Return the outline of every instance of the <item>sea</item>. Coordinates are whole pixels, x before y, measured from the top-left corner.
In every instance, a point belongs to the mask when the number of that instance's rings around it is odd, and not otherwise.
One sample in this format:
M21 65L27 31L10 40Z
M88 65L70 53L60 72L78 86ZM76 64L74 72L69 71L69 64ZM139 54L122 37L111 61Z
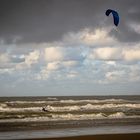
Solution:
M40 138L44 138L70 136L82 135L101 134L124 133L140 133L140 96L136 95L134 96L65 96L31 97L0 97L0 139L4 140L5 139L17 139Z

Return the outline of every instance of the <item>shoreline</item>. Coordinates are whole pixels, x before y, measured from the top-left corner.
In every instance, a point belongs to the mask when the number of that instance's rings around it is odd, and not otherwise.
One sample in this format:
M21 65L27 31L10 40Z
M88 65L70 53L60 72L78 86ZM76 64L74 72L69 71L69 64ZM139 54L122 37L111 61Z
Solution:
M0 132L0 139L10 139L17 140L15 139L32 140L54 140L54 139L58 140L62 139L63 140L70 140L74 139L77 140L81 139L81 140L85 139L98 140L102 139L115 140L113 139L118 140L122 139L124 140L130 138L131 140L135 139L134 140L140 139L140 124L139 126L135 125L136 126L127 125L129 126L115 126L117 127L107 126L94 127L82 128L72 128L66 129L68 128L62 129L50 129L42 130L44 129L36 130L17 131L14 131Z
M129 140L139 140L140 138L140 133L130 133L126 134L127 133L123 134L102 134L98 135L100 134L94 135L88 135L76 136L62 137L46 138L39 138L25 139L26 140L126 140L124 139Z

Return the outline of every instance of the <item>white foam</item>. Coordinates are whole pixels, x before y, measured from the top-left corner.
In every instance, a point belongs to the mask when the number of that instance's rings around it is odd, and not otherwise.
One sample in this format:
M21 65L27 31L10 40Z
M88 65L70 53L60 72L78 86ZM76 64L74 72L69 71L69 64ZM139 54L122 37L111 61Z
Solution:
M46 106L46 110L50 111L51 112L68 112L77 111L81 111L86 110L84 111L93 110L99 110L99 111L108 109L112 110L121 111L127 111L131 109L140 109L140 104L129 104L131 103L127 104L100 104L102 105L96 104L98 105L87 103L89 104L83 105L78 105L62 106L54 106L50 105ZM0 112L18 112L33 111L38 112L42 111L42 108L40 107L25 107L25 108L7 107L7 105L5 104L1 104L0 107Z
M69 104L78 104L85 103L83 104L87 103L87 104L89 103L94 104L103 103L101 104L105 103L103 104L110 103L129 103L127 102L131 103L135 103L135 101L126 100L122 99L106 99L102 100L104 99L100 100L93 99L89 100L73 100L67 99L69 100L65 99L67 100L60 100L60 102L57 98L49 97L45 100L37 101L7 101L4 103L9 104L53 104L57 103L60 104L58 103Z
M9 104L40 104L43 103L41 104L46 103L49 101L7 101L4 103Z
M71 104L80 103L110 103L119 102L117 103L124 102L129 102L127 100L119 99L105 99L103 100L60 100L60 103L67 103Z
M32 111L37 112L41 111L41 108L39 107L34 107L22 108L18 108L6 107L8 108L2 107L0 105L0 112L21 112Z
M54 101L58 99L53 97L49 97L46 99L50 100L54 100Z
M127 116L122 112L119 112L112 114L108 116L107 117L104 113L90 114L80 114L82 115L67 113L69 114L53 114L52 117L30 117L26 118L12 119L0 119L0 122L37 122L52 121L70 120L89 120L104 119L109 119L124 118L140 118L140 116L132 115L134 116Z
M51 106L49 105L45 108L49 111L59 112L63 111L67 112L72 111L76 111L81 109L81 107L79 106L74 105L76 106L67 106L61 107Z
M78 114L76 115L68 113L68 114L59 115L59 114L52 115L52 117L31 117L19 119L1 119L0 122L25 122L40 121L52 121L67 120L85 120L98 119L102 119L106 117L102 114L104 113L92 114L86 114L78 115Z
M0 103L0 107L3 108L7 107L7 104L3 103Z
M58 119L71 120L83 120L96 119L101 119L105 118L104 114L103 113L93 114L83 114L79 115L77 114L73 114L67 113L69 114L59 115L53 115L52 118L54 119Z
M118 112L113 114L112 114L107 117L110 118L126 118L128 116L124 115L126 114L122 112Z
M75 111L90 110L98 110L109 109L113 110L117 109L115 110L120 110L125 111L131 109L140 109L140 104L107 104L99 105L88 104L81 106L77 105L71 106L65 106L61 107L51 106L49 105L45 108L49 111L56 112L66 112Z

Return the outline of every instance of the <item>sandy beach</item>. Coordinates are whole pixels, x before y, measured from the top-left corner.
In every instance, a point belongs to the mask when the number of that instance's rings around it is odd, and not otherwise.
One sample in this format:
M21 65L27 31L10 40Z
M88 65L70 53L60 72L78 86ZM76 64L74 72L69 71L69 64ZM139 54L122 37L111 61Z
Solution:
M65 137L51 138L39 138L35 139L37 138L31 139L27 139L30 140L139 140L140 138L140 133L134 133L130 134L111 134L97 135L91 135L77 136Z

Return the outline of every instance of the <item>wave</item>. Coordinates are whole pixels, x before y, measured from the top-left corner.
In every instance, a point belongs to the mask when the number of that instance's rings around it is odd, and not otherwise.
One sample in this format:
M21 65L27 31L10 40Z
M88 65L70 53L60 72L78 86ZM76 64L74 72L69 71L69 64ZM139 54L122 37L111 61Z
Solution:
M8 105L4 103L0 103L0 107L2 108L6 108L7 106Z
M60 103L67 103L71 104L76 103L97 103L95 104L100 103L119 103L126 102L130 102L130 101L122 99L106 99L102 100L60 100Z
M21 112L32 111L37 112L42 111L41 108L42 107L34 107L20 108L16 108L8 107L4 107L0 106L0 112Z
M54 121L69 120L89 120L104 119L116 119L131 118L140 118L140 116L135 115L131 116L124 115L126 114L122 112L118 112L107 116L107 115L103 113L91 114L80 114L82 115L67 113L69 114L54 114L48 117L49 116L39 117L31 117L21 118L24 117L19 115L19 118L5 119L0 119L0 122L28 122L41 121L39 122L43 121L41 122L48 121Z
M89 104L83 105L78 105L62 106L56 106L48 105L44 108L48 111L51 112L64 112L81 111L89 111L93 110L94 112L94 110L99 111L106 110L123 111L127 111L131 109L140 109L140 104L108 104L96 105L88 103ZM0 112L18 112L33 111L38 112L42 111L42 107L24 107L20 108L14 107L9 107L5 104L1 104L0 107Z
M129 117L127 115L125 115L125 113L122 112L117 112L117 113L115 113L108 116L108 118L125 118L125 117ZM130 116L129 116L130 117ZM132 116L131 116L132 117ZM136 116L135 116L136 117Z
M114 110L118 109L124 111L131 109L140 109L140 104L106 104L100 105L86 104L87 105L80 106L74 105L76 106L67 106L61 107L63 106L59 107L53 106L48 105L46 108L46 110L50 111L51 112L63 112L78 111L82 111L87 110L85 111L90 110L102 110L109 109Z
M53 100L51 101L55 100L53 101L59 100L57 98L53 97L48 97L47 100Z
M37 103L35 104L47 103L49 101L7 101L4 103L9 104L28 104Z
M102 103L106 104L107 103L136 103L136 101L133 101L121 99L112 99L96 100L59 100L56 98L49 97L44 100L36 101L6 101L5 104L51 104L55 103L53 104L57 103L60 104L58 103L62 104L60 103L65 104L77 104L86 103L84 104L89 103L96 104L100 103L98 104Z

